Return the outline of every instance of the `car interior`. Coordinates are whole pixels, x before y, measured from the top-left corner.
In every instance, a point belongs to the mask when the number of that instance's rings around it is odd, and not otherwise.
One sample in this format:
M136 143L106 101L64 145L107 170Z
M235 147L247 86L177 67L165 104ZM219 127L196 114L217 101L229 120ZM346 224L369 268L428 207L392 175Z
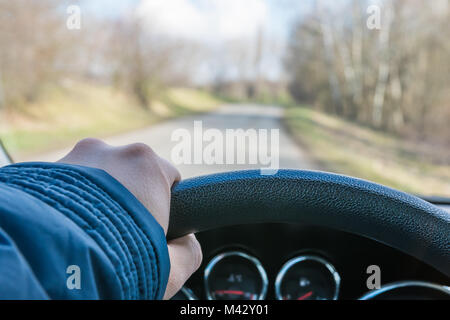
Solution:
M202 265L172 300L306 300L310 299L319 300L403 300L408 299L433 300L450 299L448 235L448 215L450 204L443 199L421 199L372 183L348 177L324 173L292 170L282 171L273 177L263 178L255 171L244 171L212 175L185 180L175 187L173 193L169 239L195 231L201 245L204 257ZM368 291L368 279L374 266L382 275L383 286ZM419 226L411 225L411 215L422 221L432 227L424 230ZM1 144L2 166L12 163L12 159ZM402 220L401 213L389 220L389 215L403 211L409 216ZM416 238L405 243L403 236ZM422 238L432 245L423 245ZM381 223L380 230L374 227ZM272 202L267 199L279 199Z
M32 161L52 162L62 158L78 140L97 136L110 145L146 144L180 171L183 178L172 187L167 241L195 233L203 252L202 265L171 300L450 300L450 145L449 34L450 1L386 0L343 1L205 0L158 1L154 0L94 1L0 1L0 168L9 164ZM274 174L263 174L261 156L270 154L276 164ZM179 156L184 137L188 143L187 157ZM228 132L242 133L226 140Z

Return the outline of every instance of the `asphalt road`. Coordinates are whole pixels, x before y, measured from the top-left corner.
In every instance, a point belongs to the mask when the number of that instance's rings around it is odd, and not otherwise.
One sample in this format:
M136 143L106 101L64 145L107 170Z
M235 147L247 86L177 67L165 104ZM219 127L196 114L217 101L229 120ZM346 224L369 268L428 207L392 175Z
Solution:
M171 160L172 149L179 143L171 140L172 133L178 129L185 129L189 131L192 138L194 137L194 121L202 121L203 131L212 128L217 129L225 135L225 129L279 129L279 168L305 169L312 170L316 168L308 158L306 152L299 147L285 130L281 121L283 116L283 109L278 107L264 106L245 104L225 105L210 113L185 117L164 122L150 127L108 138L104 140L111 145L121 145L138 142L148 143L161 157ZM248 169L259 169L267 166L258 161L258 164L249 164L245 165L231 164L187 164L177 165L183 178L187 178L212 173ZM71 149L63 149L37 156L26 160L39 161L56 161ZM247 160L251 149L248 144L235 152L247 154ZM224 154L229 152L224 145ZM270 151L272 145L268 145Z

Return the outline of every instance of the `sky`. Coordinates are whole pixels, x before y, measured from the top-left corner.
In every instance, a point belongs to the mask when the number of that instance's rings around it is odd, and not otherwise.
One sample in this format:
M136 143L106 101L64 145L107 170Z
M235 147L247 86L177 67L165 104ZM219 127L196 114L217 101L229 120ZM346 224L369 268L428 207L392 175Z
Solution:
M139 14L158 26L162 33L166 33L170 35L205 40L209 38L226 39L247 36L257 32L263 26L267 32L278 37L286 37L289 33L290 27L294 19L310 8L313 0L93 0L80 0L82 9L101 17L119 17L135 6Z
M123 12L138 4L141 0L79 0L78 2L82 9L101 17L117 17L123 14Z
M283 72L282 59L281 55L288 38L292 25L300 15L310 10L314 0L94 0L80 0L81 9L99 17L108 18L117 18L134 9L138 16L151 27L152 31L173 38L192 40L205 44L215 53L210 56L211 60L220 59L220 55L226 48L228 42L233 40L248 41L250 49L256 47L257 35L262 32L267 45L265 59L262 63L266 77L276 81ZM208 82L212 61L205 61L198 71L199 77ZM224 69L228 71L237 66L233 65ZM235 77L240 70L234 70Z

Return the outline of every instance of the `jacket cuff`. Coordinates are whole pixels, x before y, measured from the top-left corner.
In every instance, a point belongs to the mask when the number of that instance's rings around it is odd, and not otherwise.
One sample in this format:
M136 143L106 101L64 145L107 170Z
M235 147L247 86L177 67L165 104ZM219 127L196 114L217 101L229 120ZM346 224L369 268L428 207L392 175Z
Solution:
M16 164L2 168L14 176L10 183L53 207L73 221L89 235L103 250L114 267L122 288L123 298L128 299L162 299L167 285L170 267L170 263L164 230L145 207L119 182L103 170L94 168L66 164L33 162Z

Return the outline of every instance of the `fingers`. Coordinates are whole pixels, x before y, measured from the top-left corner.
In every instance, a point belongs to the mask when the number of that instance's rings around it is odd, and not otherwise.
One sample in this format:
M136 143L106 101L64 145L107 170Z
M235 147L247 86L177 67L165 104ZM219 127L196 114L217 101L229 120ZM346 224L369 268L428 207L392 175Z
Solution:
M184 284L196 270L200 267L202 259L202 253L200 245L195 236L193 234L174 240L168 242L168 247L171 265L168 283L164 297L165 300L169 299L175 295L180 290Z

